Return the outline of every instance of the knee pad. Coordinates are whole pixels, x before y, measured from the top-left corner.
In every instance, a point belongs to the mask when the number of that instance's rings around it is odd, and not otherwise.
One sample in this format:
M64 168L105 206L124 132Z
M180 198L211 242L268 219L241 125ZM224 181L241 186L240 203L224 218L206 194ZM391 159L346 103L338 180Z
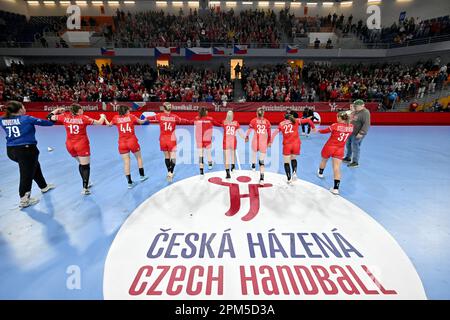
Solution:
M259 164L260 166L264 166L264 160L259 160Z
M204 162L204 157L199 157L199 163L203 164Z

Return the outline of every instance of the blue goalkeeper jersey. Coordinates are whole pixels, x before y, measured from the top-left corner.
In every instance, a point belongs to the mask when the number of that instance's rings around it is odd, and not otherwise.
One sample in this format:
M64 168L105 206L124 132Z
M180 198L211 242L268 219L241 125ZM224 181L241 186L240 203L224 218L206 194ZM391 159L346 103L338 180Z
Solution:
M25 115L19 116L12 116L9 118L0 118L0 126L5 130L6 134L7 146L18 146L30 144L37 144L37 141L35 137L35 125L42 126L52 126L54 123L50 121L46 120L39 119L34 117Z

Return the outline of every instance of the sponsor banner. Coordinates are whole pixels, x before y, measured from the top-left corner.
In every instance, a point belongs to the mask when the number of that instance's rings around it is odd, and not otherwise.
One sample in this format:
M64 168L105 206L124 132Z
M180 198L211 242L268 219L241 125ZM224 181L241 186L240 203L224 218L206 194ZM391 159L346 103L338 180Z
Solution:
M332 103L326 102L308 102L288 103L266 102L260 102L228 103L225 105L206 102L173 102L171 110L180 112L187 111L198 111L200 107L206 107L209 111L224 112L231 110L238 112L254 112L261 106L266 112L285 112L288 108L294 111L301 112L308 108L317 112L335 112L343 110L348 110L350 106L350 102L336 102ZM146 111L159 112L163 102L80 102L85 111L118 111L118 105L128 105L135 111ZM35 112L38 111L51 111L60 107L68 106L73 102L30 102L24 104L27 110ZM378 102L368 102L365 107L372 112L378 111Z
M40 111L50 112L58 108L64 107L67 108L74 102L27 102L23 103L25 107L28 112L42 112ZM78 102L82 106L85 111L107 111L104 109L102 109L102 102Z

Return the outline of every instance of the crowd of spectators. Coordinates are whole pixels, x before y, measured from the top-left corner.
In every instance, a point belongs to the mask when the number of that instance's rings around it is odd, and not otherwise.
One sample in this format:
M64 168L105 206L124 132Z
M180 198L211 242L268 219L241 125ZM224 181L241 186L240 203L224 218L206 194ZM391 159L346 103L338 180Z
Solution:
M256 46L264 44L276 48L280 46L280 31L277 26L277 19L275 13L271 10L248 10L242 11L237 14L231 9L226 12L212 9L206 14L199 15L195 9L185 15L181 8L179 14L175 15L161 11L149 11L132 14L118 10L114 19L115 23L114 44L118 47L145 47L170 46L191 47L214 44L219 45L230 43L251 44Z
M414 17L404 19L403 21L395 22L389 27L385 27L379 30L374 29L370 30L364 22L360 19L357 24L351 25L350 29L362 39L365 43L389 43L401 46L412 40L418 40L431 37L450 36L450 16L446 16L425 20L423 20L418 17L414 18Z
M100 68L95 64L80 65L76 64L65 65L59 64L39 64L26 66L18 64L12 64L9 68L0 71L0 101L14 100L23 101L99 101L103 102L112 101L184 101L188 102L205 101L227 102L231 100L233 95L233 86L229 79L229 73L222 64L217 70L205 69L196 70L191 66L164 68L156 70L147 64L107 65Z
M303 69L285 64L258 67L250 69L244 67L243 76L244 87L247 101L329 101L333 102L360 99L368 101L380 101L385 108L392 108L395 103L421 98L426 94L431 94L443 88L448 82L450 70L438 57L435 61L430 60L410 65L398 63L356 64L306 64Z

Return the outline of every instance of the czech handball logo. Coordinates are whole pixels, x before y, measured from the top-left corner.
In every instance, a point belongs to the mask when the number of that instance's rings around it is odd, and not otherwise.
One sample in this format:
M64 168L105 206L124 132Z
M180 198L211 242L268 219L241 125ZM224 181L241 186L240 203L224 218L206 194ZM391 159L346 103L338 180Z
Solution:
M248 212L242 217L242 221L247 221L251 220L258 214L260 206L260 200L259 189L262 188L272 187L272 184L268 183L261 185L258 183L249 183L251 180L251 178L247 176L239 176L236 180L241 183L248 183L248 193L242 194L240 193L239 184L223 181L223 179L218 177L209 178L208 181L213 184L227 187L229 190L230 202L230 206L229 210L224 214L227 216L233 216L238 213L241 207L241 198L249 198L250 207Z
M105 299L115 299L198 300L309 299L426 299L421 281L412 263L391 235L364 211L342 197L336 197L326 189L299 179L292 185L286 184L284 175L265 172L265 184L259 185L259 172L237 170L227 181L217 172L205 174L205 180L196 176L176 182L152 195L131 214L118 232L111 246L105 263L103 291Z

